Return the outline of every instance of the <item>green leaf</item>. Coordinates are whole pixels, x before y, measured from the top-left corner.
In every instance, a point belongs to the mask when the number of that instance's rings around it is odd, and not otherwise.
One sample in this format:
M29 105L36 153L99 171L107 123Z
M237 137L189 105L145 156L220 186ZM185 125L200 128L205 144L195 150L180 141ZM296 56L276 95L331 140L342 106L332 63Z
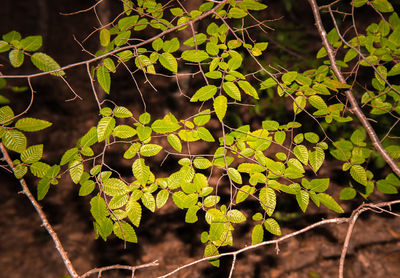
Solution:
M86 181L82 183L79 192L79 196L86 196L93 192L94 188L95 190L95 185L96 185L94 181L92 180L86 180Z
M98 81L100 85L107 94L109 94L110 93L111 79L109 71L104 65L100 65L102 66L99 66L96 72L97 81Z
M237 19L245 17L247 14L248 13L243 10L239 8L231 8L228 13L228 17L231 18L235 18Z
M310 150L308 156L309 162L314 171L316 172L319 170L323 163L325 159L325 154L323 150L319 147L315 147L315 151L311 152Z
M353 0L351 4L355 7L358 8L356 7L360 7L362 6L368 2L368 0Z
M365 139L366 139L366 135L364 129L356 129L352 134L350 139L353 144L363 147L364 146L366 146Z
M89 147L98 142L97 134L97 129L96 127L92 127L79 141L79 146L82 147Z
M165 41L163 45L163 50L166 52L172 53L176 51L180 48L180 43L178 39L179 38L174 37L173 39Z
M14 50L16 49L9 51L9 59L12 66L16 68L20 67L23 64L24 60L24 55L22 51L20 50Z
M340 200L351 200L355 198L356 194L356 190L354 188L348 187L343 189L342 189L340 193Z
M11 31L6 34L5 34L2 36L3 40L9 43L10 43L15 40L19 41L22 38L20 33L16 31Z
M10 123L11 122L7 123L8 120L14 117L14 113L12 109L8 106L4 106L0 107L0 124L3 125L3 124L6 125Z
M23 118L21 119L20 119L16 122L15 127L20 130L28 132L32 132L42 130L52 125L53 124L47 121L33 118Z
M151 126L152 129L156 132L162 134L169 133L173 132L177 130L182 127L177 123L173 122L170 120L163 119L161 120L156 120Z
M216 195L210 195L212 196L208 196L204 199L203 203L205 207L212 207L216 205L220 200L220 196Z
M227 110L227 99L225 96L221 95L216 97L213 104L215 112L219 120L222 122Z
M10 44L5 41L0 40L0 53L9 51L11 48Z
M260 224L256 224L258 225L255 225L252 231L252 245L254 245L262 242L263 240L264 234L264 230L262 225Z
M310 183L310 189L314 191L315 192L323 192L327 190L329 186L329 178L326 178L322 179L313 179Z
M84 171L84 167L82 163L80 156L79 158L74 160L70 162L68 168L69 168L69 172L72 180L75 184L78 184L81 178Z
M147 192L145 192L142 196L141 198L143 205L151 211L154 212L155 210L156 203L154 197L151 193Z
M129 190L126 184L122 180L115 178L109 178L103 181L104 192L108 195L111 196L118 196L123 195L129 192Z
M197 129L198 135L203 141L210 142L214 142L215 140L214 138L209 131L209 130L203 127L200 127Z
M329 209L334 211L338 213L344 213L343 209L341 207L330 195L324 193L320 193L317 195L321 203Z
M373 0L372 4L378 11L383 12L392 12L394 11L393 7L389 1L385 0Z
M196 63L201 62L209 58L209 55L203 50L187 50L183 52L181 56L182 58L183 59L187 61Z
M239 188L241 189L237 191L236 200L236 204L237 204L245 200L249 195L250 194L254 193L255 189L255 188L248 185L246 185Z
M236 100L241 101L241 96L239 88L234 84L236 83L230 82L224 82L222 86L225 92L231 97Z
M61 68L60 67L58 63L52 58L46 54L39 52L35 52L31 57L31 62L40 70L44 72L57 70ZM57 76L61 76L65 75L65 71L57 71L50 74Z
M20 164L19 164L15 166L13 170L14 170L14 174L17 179L19 179L23 178L23 176L27 173L28 169L28 167L24 165Z
M107 29L103 28L103 30L102 28L99 34L100 42L101 46L106 47L110 42L110 31Z
M294 101L293 104L293 110L295 114L298 114L303 111L306 105L306 98L303 96L297 96Z
M177 73L178 65L175 57L171 54L167 52L164 53L163 53L159 56L159 60L162 66L170 71L174 73Z
M197 213L200 208L200 207L196 205L197 206L191 206L187 211L185 217L185 222L188 223L194 223L198 221Z
M297 202L302 211L305 212L308 206L309 202L309 193L307 191L301 190L297 192L296 197Z
M193 162L193 165L198 169L206 169L212 166L212 163L207 159L203 157L196 157Z
M127 204L126 205L126 209L127 215L132 224L136 226L137 227L139 227L142 215L142 208L140 204L135 200L131 197Z
M281 231L280 227L278 223L275 219L271 218L269 218L265 220L264 225L266 230L275 235L280 236L282 234Z
M120 118L128 118L133 116L133 115L127 108L120 106L118 106L114 108L113 112L115 117Z
M362 166L358 165L352 165L350 169L350 173L353 179L359 183L365 186L367 186L367 177L365 169Z
M156 205L158 209L159 209L165 205L168 200L169 194L168 190L167 190L163 189L165 190L161 190L157 193L156 200Z
M174 134L169 134L167 137L167 139L169 143L176 151L181 152L182 150L182 145L180 140L178 136Z
M312 132L308 132L304 134L305 139L311 143L315 143L314 144L318 142L319 141L319 137L316 133Z
M49 170L51 167L47 164L43 162L37 161L38 162L34 162L30 167L30 170L33 175L39 178L43 178Z
M376 184L378 190L383 193L386 194L396 194L398 193L398 189L393 185L386 180L378 180Z
M21 45L20 45L22 49L23 49L26 51L37 51L42 45L42 36L38 35L39 36L29 36L25 38L20 41Z
M25 135L21 132L17 130L13 129L8 129L4 134L2 138L2 141L5 147L10 150L14 151L18 153L22 153L26 148L27 142Z
M227 172L232 181L239 184L242 184L242 179L241 175L237 169L229 167Z
M121 31L125 31L132 28L137 22L139 18L138 14L133 16L125 17L121 18L118 22L118 27Z
M313 95L308 98L309 103L314 107L319 110L322 109L320 110L328 109L328 107L324 100L319 96L317 95Z
M155 144L144 144L140 149L140 154L143 156L147 157L154 156L159 153L162 149L162 146Z
M238 83L239 87L247 94L251 96L256 99L260 99L259 98L258 94L255 88L248 82L247 81L239 80Z
M217 87L213 85L208 85L204 86L198 90L196 92L192 97L190 100L192 102L201 101L205 101L211 98L215 95L217 91Z
M206 245L204 253L204 257L209 257L219 255L218 249L212 244L211 243L207 245ZM220 263L220 260L218 259L211 259L213 260L209 260L210 264L216 267L219 267Z
M123 139L132 137L136 135L137 133L137 132L133 127L126 125L119 125L115 127L112 134L116 137L121 138Z
M113 231L116 236L121 239L129 242L136 243L137 243L137 237L135 232L131 225L128 224L128 223L120 221L116 222L115 222L113 226Z
M270 217L273 213L275 209L276 205L276 195L275 191L271 188L267 187L263 187L260 191L259 196L260 203L262 207L266 212Z
M92 215L95 219L98 222L102 222L109 214L106 204L103 198L102 198L98 195L96 195L96 196L92 198L90 202L91 208L90 210Z
M201 126L207 124L210 120L211 116L210 113L210 109L207 109L202 111L197 115L195 116L193 121L197 126Z
M30 164L32 163L40 160L43 154L43 144L39 144L41 145L35 145L31 146L21 153L21 160L25 163Z
M262 10L267 8L267 5L261 3L254 0L244 0L241 2L237 3L238 6L244 9L252 10L256 10L257 11Z
M103 117L99 122L97 126L97 132L98 142L104 141L106 139L110 136L115 126L116 121L115 120L114 118L110 117Z
M245 215L240 211L235 209L228 211L227 215L228 221L230 221L232 223L242 223L246 221L247 219Z
M37 198L39 201L43 199L46 195L47 194L50 187L50 179L48 178L45 178L41 179L38 185L37 190Z
M400 63L398 63L394 65L387 74L387 76L391 76L400 75Z
M307 148L303 145L298 145L293 148L293 152L298 159L305 165L307 165L308 161L308 152Z
M276 131L274 135L274 138L275 142L281 145L283 144L286 138L286 132L284 131Z
M141 185L145 185L147 182L149 178L150 174L150 169L149 167L145 165L144 159L141 158L136 160L135 161L132 165L132 170L133 174L138 181Z

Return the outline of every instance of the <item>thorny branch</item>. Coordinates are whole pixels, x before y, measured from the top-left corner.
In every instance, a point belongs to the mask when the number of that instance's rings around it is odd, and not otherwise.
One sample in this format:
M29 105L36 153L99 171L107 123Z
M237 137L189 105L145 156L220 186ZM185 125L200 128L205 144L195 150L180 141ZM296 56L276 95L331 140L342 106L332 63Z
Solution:
M382 145L373 127L372 127L364 113L362 111L356 99L351 90L347 90L345 94L351 105L352 110L366 130L376 150L381 154L383 158L388 164L396 175L400 177L400 168L397 164L395 160L390 156ZM315 0L308 0L312 9L318 31L321 37L322 42L328 54L332 69L341 83L346 83L342 73L339 69L336 63L336 59L332 48L328 41L326 32L321 19L318 6Z

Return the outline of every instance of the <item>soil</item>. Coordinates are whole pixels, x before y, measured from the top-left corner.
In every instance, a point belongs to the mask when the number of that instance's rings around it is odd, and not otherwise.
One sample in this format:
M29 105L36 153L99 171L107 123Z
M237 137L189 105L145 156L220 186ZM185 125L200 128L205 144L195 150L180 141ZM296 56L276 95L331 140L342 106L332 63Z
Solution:
M101 239L95 240L89 206L90 197L78 197L78 188L68 177L64 177L40 203L59 237L78 273L82 274L93 268L115 264L138 265L158 261L159 265L136 271L135 277L154 277L165 274L179 267L202 257L204 246L200 241L200 233L206 229L206 224L200 221L195 224L185 224L185 215L170 202L154 214L144 210L141 226L137 231L139 244L127 244L126 248L121 240L111 237L106 243ZM2 169L0 180L0 277L17 278L64 277L68 274L59 255L30 202L20 191L21 187L11 174ZM277 246L267 246L243 253L238 256L233 277L276 278L337 277L339 258L348 224L327 225L290 239ZM33 79L33 85L37 93L29 116L50 120L54 123L50 129L28 138L31 144L42 142L47 146L44 159L50 163L56 163L64 151L73 146L75 141L96 123L97 113L85 73L85 67L67 72L68 80L83 100L66 101L73 96L64 83L54 78ZM96 26L96 20L92 13L64 16L58 13L82 10L95 1L40 0L22 4L21 1L3 0L0 12L0 35L14 29L22 31L23 35L44 34L45 51L64 65L88 58L76 42L71 45L63 42L68 41L73 42L72 33L81 41L92 30L86 26ZM359 219L355 227L345 263L345 277L400 277L400 219L384 213L365 212ZM278 209L281 215L280 221L283 236L323 219L339 216L323 208L310 207L305 215L296 213L298 209L293 199L280 196ZM181 109L177 103L178 94L169 79L157 78L159 93L146 94L146 101L152 114L158 117L170 111L179 117L191 114L191 107ZM136 118L142 111L141 100L127 74L113 78L114 89L118 92L118 102L133 110ZM218 269L205 262L183 269L171 277L228 277L232 258L224 256ZM250 244L251 225L247 224L236 225L234 246L219 251L231 251ZM28 102L29 96L21 94L7 96L12 99L15 110L22 111ZM328 162L321 171L321 177L336 176L336 169L340 166ZM354 201L341 203L346 212L343 216L349 216L352 210L362 203L362 198ZM103 273L101 277L131 277L130 271L111 271ZM341 186L339 178L334 180L329 191L337 200ZM389 200L387 196L375 194L370 201L380 201ZM36 192L35 179L27 178L32 192ZM120 164L115 166L122 171L129 169L129 165ZM143 79L139 79L145 92L150 91ZM207 151L206 146L199 145L197 151ZM86 46L96 48L95 43L89 40ZM13 73L12 69L0 68L2 72ZM247 203L245 208L250 212L253 204ZM399 211L400 207L392 206L393 211ZM0 64L6 64L7 60L0 60ZM32 68L26 67L27 72L32 72ZM264 240L274 239L266 235ZM172 164L177 162L167 160Z

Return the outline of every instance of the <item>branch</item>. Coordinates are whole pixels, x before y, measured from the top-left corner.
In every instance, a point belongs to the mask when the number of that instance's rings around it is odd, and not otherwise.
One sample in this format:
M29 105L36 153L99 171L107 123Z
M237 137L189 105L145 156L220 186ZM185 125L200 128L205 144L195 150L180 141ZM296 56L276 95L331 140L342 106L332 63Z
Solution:
M351 109L355 114L360 121L363 126L366 130L376 150L381 154L383 158L388 164L396 175L400 177L400 168L395 161L387 152L382 145L375 131L362 111L356 99L351 90L347 90L345 94L351 105ZM322 40L322 43L326 50L331 64L332 69L341 83L347 83L343 76L341 72L337 66L335 56L332 48L328 41L326 32L323 25L320 15L318 6L315 0L308 0L313 12L316 23L317 28Z
M43 210L30 191L25 180L20 178L20 183L24 193L31 202L38 214L45 228L51 237L54 243L56 248L62 259L68 271L72 277L79 277L70 260L59 239L57 234L52 227L49 222ZM9 155L7 150L1 142L0 147L2 153L5 160L8 164L10 168L14 171L14 165Z
M354 227L356 221L359 215L363 212L371 210L373 211L377 209L381 212L385 212L393 214L389 211L382 209L382 207L389 207L395 204L400 204L400 200L394 200L396 201L378 203L376 204L361 204L358 208L354 210L351 216L347 218L337 218L322 220L299 230L281 237L275 240L271 240L262 242L254 245L248 246L232 252L223 253L218 255L207 257L197 260L182 266L162 276L157 277L162 278L168 277L174 274L183 269L201 262L216 259L227 256L233 256L233 261L230 273L232 276L234 265L236 261L237 255L246 251L258 248L262 246L269 245L274 245L278 246L280 242L284 241L313 229L327 224L335 224L350 223L344 244L342 249L342 253L339 264L341 268L343 268L344 262L344 258L347 251L351 233Z
M158 266L158 262L157 260L150 263L137 266L119 265L118 264L116 265L107 266L93 269L78 277L81 278L85 278L93 274L98 273L98 277L101 277L102 272L112 270L119 269L128 270L132 271L132 278L134 275L134 273L136 269L147 268L147 267Z

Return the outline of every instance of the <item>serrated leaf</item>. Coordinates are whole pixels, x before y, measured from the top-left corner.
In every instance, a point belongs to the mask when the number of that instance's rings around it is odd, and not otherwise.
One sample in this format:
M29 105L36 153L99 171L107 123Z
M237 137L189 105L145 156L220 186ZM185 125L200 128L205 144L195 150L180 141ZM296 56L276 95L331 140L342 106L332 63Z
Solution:
M84 136L83 135L79 141L79 146L82 147L89 147L96 143L97 143L98 139L97 134L97 129L96 127L92 127Z
M204 253L204 257L209 257L219 255L218 249L212 244L207 244L209 245L206 245ZM218 259L211 259L213 260L209 260L210 264L216 267L219 267L220 263L220 260Z
M39 201L43 199L46 195L47 194L50 187L50 179L48 178L45 178L41 179L38 185L37 190L37 198Z
M306 98L303 96L297 96L294 101L293 104L293 110L295 114L298 114L303 111L306 105Z
M92 180L86 180L86 181L82 183L79 192L79 196L86 196L93 192L94 188L95 190L95 185L96 185L94 181Z
M144 159L141 158L136 160L135 161L132 165L132 171L135 177L141 185L145 185L147 182L149 178L150 174L150 169L149 167L145 165Z
M217 87L213 85L207 85L202 87L198 90L196 92L192 97L190 100L192 102L201 101L205 101L211 98L215 95L217 91Z
M263 208L267 213L270 217L272 215L275 209L276 205L276 195L275 191L271 188L267 187L265 187L260 190L259 197L260 203Z
M245 17L247 14L248 13L243 10L239 8L231 8L228 13L228 17L230 18L234 18L237 19Z
M237 204L244 201L249 195L250 194L254 193L255 189L255 188L248 185L244 185L246 186L242 186L237 192L236 199L236 204Z
M27 142L25 135L21 132L17 130L13 129L10 129L6 131L2 137L2 141L5 147L10 150L14 151L18 153L22 153L26 148Z
M302 211L305 212L308 206L309 202L309 193L307 191L301 190L297 192L296 197L297 202Z
M193 165L198 169L206 169L212 166L212 164L210 160L206 158L202 157L196 157L193 162Z
M20 164L19 164L15 166L13 170L14 170L14 174L17 179L19 179L23 178L23 176L27 173L28 169L28 167L24 165Z
M262 242L264 237L264 230L262 225L260 224L256 224L258 225L255 225L252 231L252 245L254 245Z
M97 132L98 142L104 141L106 139L110 136L115 126L116 122L114 118L110 117L103 117L99 122L97 126Z
M69 168L69 172L72 180L75 184L78 184L84 171L84 167L82 163L80 156L79 159L74 160L70 162L68 168Z
M321 203L329 209L334 211L338 213L344 213L344 211L338 203L329 195L325 193L320 193L319 192L318 197Z
M196 63L201 62L209 58L209 55L203 50L186 50L185 52L184 50L181 56L182 58L183 59L187 61Z
M56 70L60 69L60 67L58 63L52 58L46 54L39 52L35 52L31 57L31 62L40 70L44 72ZM57 71L50 74L57 76L61 76L65 75L65 71Z
M97 81L98 81L100 85L107 94L111 93L110 92L111 81L111 77L108 69L103 65L101 66L99 66L96 72Z
M96 196L92 198L90 202L91 208L90 210L92 215L97 222L102 222L109 214L106 204L103 198L102 198L98 195L96 195Z
M143 205L151 211L154 212L155 210L156 203L153 195L148 192L145 192L141 198Z
M247 218L246 217L241 211L234 209L229 211L228 211L227 215L228 221L230 221L232 223L241 223L245 222Z
M235 83L231 82L224 82L222 86L224 91L232 98L236 100L241 101L241 94L239 89L236 85Z
M172 72L175 73L177 72L178 66L176 59L171 53L165 52L166 53L162 53L159 57L159 60L162 66Z
M298 159L305 165L307 165L308 161L308 152L307 148L303 145L298 145L293 148L293 152Z
M127 202L129 198L129 196L125 194L123 195L114 196L110 201L108 205L109 208L112 209L118 209L124 206Z
M32 132L42 130L52 125L53 124L45 120L43 120L32 118L26 117L28 118L23 118L18 120L15 125L16 128L20 130L28 132Z
M309 155L309 163L316 173L322 165L325 159L325 154L323 150L319 147L315 147L315 151L311 152L310 150Z
M136 226L137 227L139 227L142 215L142 208L140 204L135 200L132 198L130 198L130 199L126 205L126 209L127 215L132 224Z
M169 194L168 190L163 189L165 190L161 190L157 193L156 200L156 205L158 209L159 209L165 205L168 200L169 196Z
M151 156L155 156L157 154L162 150L162 146L155 144L144 144L140 149L140 154L143 156L147 157Z
M16 49L9 51L9 59L12 66L16 68L20 67L23 64L24 60L24 55L22 51L20 50L14 50Z
M185 218L185 222L188 223L194 223L198 221L197 213L200 208L200 207L196 205L197 206L193 206L189 207L186 213Z
M0 123L1 125L5 124L4 125L8 124L7 121L15 116L13 110L8 106L3 106L1 107L0 108Z
M126 125L119 125L115 127L112 134L116 137L124 139L132 137L136 135L137 133L137 132L133 127Z
M32 163L40 160L43 154L43 145L41 144L39 145L35 145L31 146L21 153L21 160L25 163L30 164Z
M396 194L398 193L398 189L393 185L386 180L378 180L376 184L378 190L383 193L386 194Z
M350 169L350 174L354 180L361 184L365 186L367 186L367 177L365 169L362 166L358 165L352 165Z
M169 143L176 151L181 152L182 150L182 145L180 140L178 136L174 134L169 134L167 137L167 139Z
M182 127L177 123L171 121L169 120L163 119L161 120L156 120L151 126L152 129L156 132L161 134L170 133L175 131Z
M227 172L232 181L239 184L242 184L242 179L241 175L237 169L229 167Z
M125 222L119 221L120 222L115 222L113 226L113 231L116 236L121 239L129 242L136 243L137 243L137 237L135 232L131 225Z
M383 12L392 12L394 11L393 7L389 1L385 0L373 0L372 3L372 4L378 11Z
M275 142L281 145L283 144L286 138L286 132L284 131L276 131L274 135L274 138Z
M21 48L25 50L26 51L37 51L42 45L42 36L38 35L39 36L29 36L21 40L20 43Z
M323 192L327 190L329 186L329 178L326 178L322 179L313 179L310 183L310 190L312 190L315 192L319 192L317 193Z
M225 96L221 95L216 97L213 104L215 112L219 120L222 122L227 110L227 99Z
M120 106L116 107L115 107L113 111L115 117L120 118L128 118L133 116L133 114L127 108Z
M239 87L247 94L251 96L256 99L260 99L259 98L258 94L255 88L247 81L239 80L238 83Z
M115 178L110 178L103 180L103 182L104 191L107 195L112 196L116 196L123 195L129 192L129 190L127 186L122 180Z
M313 95L308 98L309 103L314 107L319 110L327 109L328 107L324 100L319 96L317 95Z
M216 195L210 195L212 196L208 196L204 199L203 203L205 207L212 207L216 205L220 200L220 196Z
M38 161L36 162L35 162L29 167L32 174L37 177L39 178L43 178L51 167L47 164L43 162Z
M197 129L198 135L203 141L210 142L214 142L215 140L211 133L210 134L209 130L203 127L200 127Z
M66 151L63 155L61 159L60 165L64 165L68 163L73 160L76 154L78 154L78 148L75 147L75 148L70 149Z
M281 236L280 235L282 234L281 231L280 227L278 223L275 219L271 218L269 218L265 220L264 225L266 230L275 235Z

